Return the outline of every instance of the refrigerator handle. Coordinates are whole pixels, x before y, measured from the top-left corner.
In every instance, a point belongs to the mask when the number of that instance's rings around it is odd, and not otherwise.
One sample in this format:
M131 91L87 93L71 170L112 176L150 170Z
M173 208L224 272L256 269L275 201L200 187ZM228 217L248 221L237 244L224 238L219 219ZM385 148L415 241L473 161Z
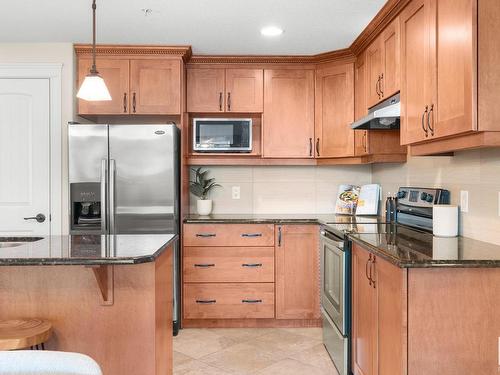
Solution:
M109 234L115 234L115 181L116 163L114 159L110 159L109 182L109 227L110 229Z
M106 200L107 194L106 188L107 172L107 159L103 159L101 162L101 169L100 184L101 206L101 226L102 234L106 234L107 228L107 198Z

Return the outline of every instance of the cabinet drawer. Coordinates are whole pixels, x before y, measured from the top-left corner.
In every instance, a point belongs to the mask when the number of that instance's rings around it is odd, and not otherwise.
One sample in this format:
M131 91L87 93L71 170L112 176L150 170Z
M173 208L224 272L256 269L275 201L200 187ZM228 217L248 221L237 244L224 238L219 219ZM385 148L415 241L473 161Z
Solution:
M226 319L249 318L274 318L274 283L215 283L211 284L184 284L184 319Z
M183 274L185 282L274 282L274 247L254 247L250 248L242 247L185 247L183 258Z
M185 224L183 233L184 246L274 246L274 224Z

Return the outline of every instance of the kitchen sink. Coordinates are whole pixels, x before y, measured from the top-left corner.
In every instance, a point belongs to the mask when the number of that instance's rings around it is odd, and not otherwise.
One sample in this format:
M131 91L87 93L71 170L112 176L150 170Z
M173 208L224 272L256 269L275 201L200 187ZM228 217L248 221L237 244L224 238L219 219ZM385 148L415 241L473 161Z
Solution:
M22 245L26 243L38 241L43 239L43 237L0 237L0 248L8 248L17 247Z

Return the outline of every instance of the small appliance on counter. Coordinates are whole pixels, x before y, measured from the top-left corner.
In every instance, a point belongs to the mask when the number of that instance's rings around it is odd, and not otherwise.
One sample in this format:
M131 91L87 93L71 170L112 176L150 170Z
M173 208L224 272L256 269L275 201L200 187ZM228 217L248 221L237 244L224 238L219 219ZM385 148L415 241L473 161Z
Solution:
M193 151L198 152L213 153L252 152L252 118L193 118Z

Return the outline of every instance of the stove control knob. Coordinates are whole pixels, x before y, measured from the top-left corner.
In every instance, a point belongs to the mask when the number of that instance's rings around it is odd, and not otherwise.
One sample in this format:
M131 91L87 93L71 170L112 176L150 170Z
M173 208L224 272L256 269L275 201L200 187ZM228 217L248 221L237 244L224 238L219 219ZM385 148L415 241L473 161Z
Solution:
M432 203L434 200L434 196L432 194L428 194L426 198L426 200L428 203Z
M426 201L428 196L429 195L425 192L422 192L420 198L422 201Z

